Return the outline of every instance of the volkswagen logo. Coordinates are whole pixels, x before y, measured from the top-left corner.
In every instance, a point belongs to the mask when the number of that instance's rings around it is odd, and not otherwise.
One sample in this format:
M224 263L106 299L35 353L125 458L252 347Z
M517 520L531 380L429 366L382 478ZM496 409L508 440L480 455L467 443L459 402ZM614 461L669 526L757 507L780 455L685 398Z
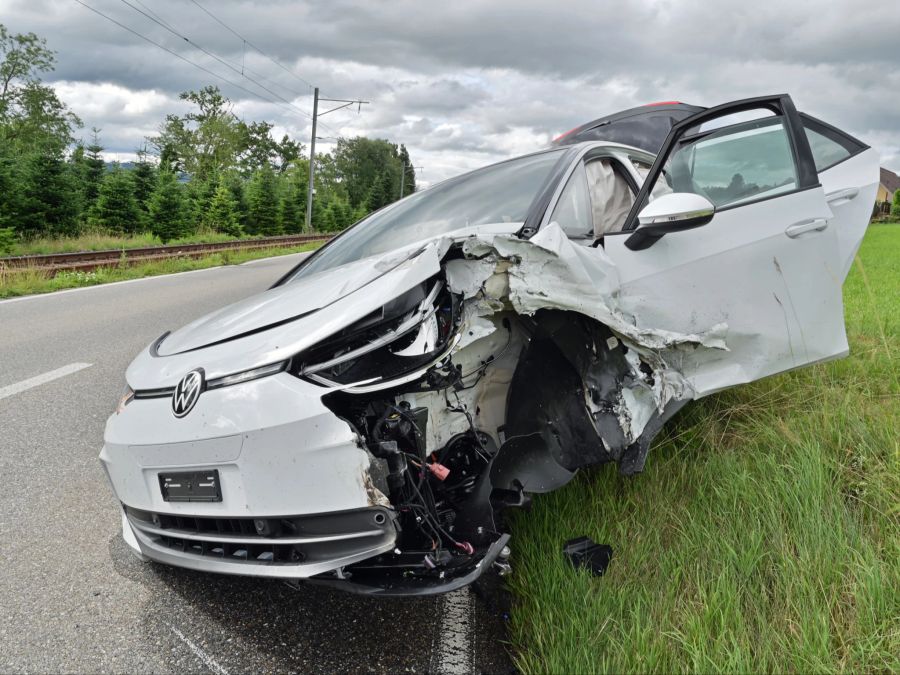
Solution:
M178 418L186 416L192 409L196 403L203 388L204 382L204 373L203 369L195 369L186 374L179 382L175 388L172 399L172 407L174 415Z

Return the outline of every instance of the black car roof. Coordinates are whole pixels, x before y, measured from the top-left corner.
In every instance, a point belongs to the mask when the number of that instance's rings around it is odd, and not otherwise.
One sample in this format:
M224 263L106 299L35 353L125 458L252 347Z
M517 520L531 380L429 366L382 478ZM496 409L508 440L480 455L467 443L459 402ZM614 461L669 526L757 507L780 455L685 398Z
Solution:
M701 112L707 108L674 101L666 101L644 105L599 118L575 128L558 137L552 142L553 146L569 145L587 141L604 140L633 146L655 154L659 151L666 137L674 124L692 115Z

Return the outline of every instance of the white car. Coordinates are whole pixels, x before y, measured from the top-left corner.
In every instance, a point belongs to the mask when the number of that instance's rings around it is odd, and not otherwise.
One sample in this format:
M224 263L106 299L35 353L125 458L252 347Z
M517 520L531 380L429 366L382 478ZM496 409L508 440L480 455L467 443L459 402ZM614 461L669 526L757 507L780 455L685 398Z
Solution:
M641 471L653 435L687 401L765 376L848 354L840 289L867 226L878 181L877 153L840 130L797 111L788 95L747 99L709 109L670 103L639 108L583 125L547 149L465 174L405 198L367 217L310 256L267 291L204 317L153 342L127 369L127 392L107 424L101 458L122 507L123 539L146 560L213 572L320 582L358 592L387 595L439 593L463 586L509 555L502 511L567 483L581 467L615 461L625 475Z

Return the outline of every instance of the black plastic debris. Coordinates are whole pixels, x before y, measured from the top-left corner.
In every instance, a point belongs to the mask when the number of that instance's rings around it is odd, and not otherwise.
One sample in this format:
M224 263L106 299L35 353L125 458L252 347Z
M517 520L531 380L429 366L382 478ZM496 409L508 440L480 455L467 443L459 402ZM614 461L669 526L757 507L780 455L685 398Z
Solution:
M596 543L589 538L584 536L567 541L563 548L563 552L575 568L583 568L588 570L595 576L602 576L606 570L613 554L612 548L608 545Z

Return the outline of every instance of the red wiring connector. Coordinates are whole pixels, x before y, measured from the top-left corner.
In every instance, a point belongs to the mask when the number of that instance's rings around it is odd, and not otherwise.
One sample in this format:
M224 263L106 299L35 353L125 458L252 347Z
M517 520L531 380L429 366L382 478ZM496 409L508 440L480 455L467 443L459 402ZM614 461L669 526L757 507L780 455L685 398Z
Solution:
M440 463L434 462L426 465L431 472L438 480L443 481L447 478L450 473L449 469Z
M456 546L468 555L472 555L474 552L474 547L469 542L465 541L466 542L455 542Z

